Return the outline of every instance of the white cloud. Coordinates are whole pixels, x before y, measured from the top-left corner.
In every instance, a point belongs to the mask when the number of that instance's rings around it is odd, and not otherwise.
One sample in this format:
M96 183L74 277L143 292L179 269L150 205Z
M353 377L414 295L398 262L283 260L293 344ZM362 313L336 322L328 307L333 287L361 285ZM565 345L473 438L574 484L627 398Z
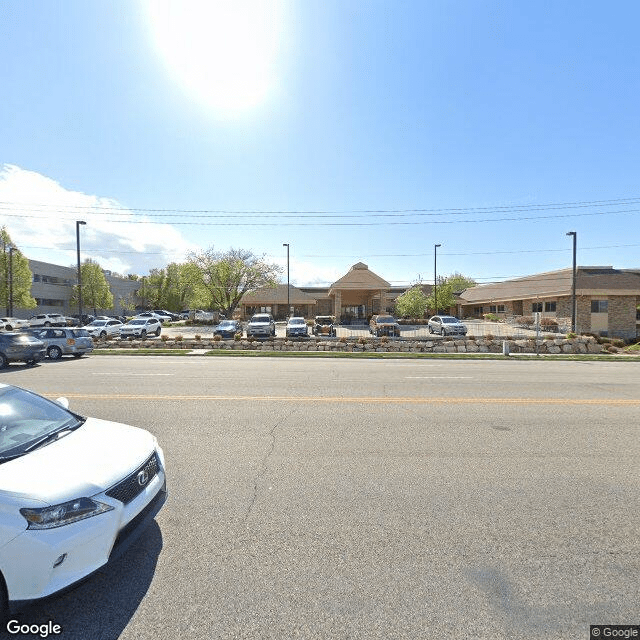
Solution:
M171 262L182 262L189 251L198 250L198 246L186 240L178 230L171 225L153 223L148 216L127 209L112 199L68 190L49 177L11 165L4 164L0 170L0 225L5 226L13 241L27 258L63 265L74 265L77 259L76 246L76 221L83 220L87 224L81 227L81 259L91 258L100 264L102 268L121 273L137 273L143 275L151 268L162 267Z

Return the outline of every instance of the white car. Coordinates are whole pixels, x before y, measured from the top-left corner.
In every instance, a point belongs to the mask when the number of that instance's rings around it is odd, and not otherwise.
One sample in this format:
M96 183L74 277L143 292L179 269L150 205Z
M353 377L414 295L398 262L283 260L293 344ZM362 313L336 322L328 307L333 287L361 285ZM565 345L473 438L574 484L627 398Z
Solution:
M0 318L0 328L1 328L7 331L11 331L25 327L30 326L29 322L30 321L11 317Z
M121 555L131 542L140 536L167 499L163 452L154 436L145 430L95 418L85 418L68 410L68 400L61 398L54 402L29 391L0 383L0 570L5 588L0 589L0 607L4 615L27 602L47 597L78 582Z
M131 338L136 337L145 338L149 335L161 336L161 323L157 318L145 317L143 318L134 318L122 326L120 333L121 338Z
M114 319L97 319L83 327L92 337L96 337L104 339L108 336L120 336L122 327L124 326L121 321Z
M134 319L147 318L156 318L162 323L167 321L171 321L170 315L169 316L152 311L143 312L135 316Z
M67 326L69 323L66 317L60 314L48 314L39 314L32 316L29 320L29 325L32 327Z

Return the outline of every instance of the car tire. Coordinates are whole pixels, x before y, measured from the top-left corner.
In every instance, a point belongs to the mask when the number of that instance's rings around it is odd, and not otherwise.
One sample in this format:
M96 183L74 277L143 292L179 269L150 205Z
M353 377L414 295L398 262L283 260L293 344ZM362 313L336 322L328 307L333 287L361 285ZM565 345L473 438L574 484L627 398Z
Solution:
M62 350L57 346L52 346L47 349L47 356L52 360L57 360L61 358L62 356Z
M161 329L160 327L156 330L155 335L157 337L159 337L161 334Z
M4 354L0 353L0 369L4 369L4 368L8 367L9 362L7 358Z
M44 324L45 327L50 327L51 325L51 323L47 321Z
M447 336L446 335L446 332L443 326L440 331L440 335L443 337Z
M431 325L428 325L428 330L429 334L433 334L434 333L433 329Z
M144 328L142 331L141 329L140 338L143 340L145 340L147 336L147 332Z
M11 325L5 325L4 329L7 331L12 331L13 329Z
M100 339L104 340L105 339L107 335L106 331L102 330L99 335Z

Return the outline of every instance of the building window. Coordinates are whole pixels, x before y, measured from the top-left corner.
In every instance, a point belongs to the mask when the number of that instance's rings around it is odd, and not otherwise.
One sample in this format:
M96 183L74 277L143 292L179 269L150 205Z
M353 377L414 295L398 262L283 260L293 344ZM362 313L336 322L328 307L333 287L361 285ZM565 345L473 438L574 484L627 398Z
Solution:
M544 308L545 312L556 312L556 302L554 301L552 302L545 302L544 304Z
M505 313L505 305L503 304L499 304L501 305L497 305L497 313Z
M33 273L33 282L40 282L41 278L42 277L38 274Z
M497 306L495 305L490 305L489 308L489 313L493 313L493 314L497 313Z
M538 313L542 312L543 308L543 304L540 302L535 302L537 303L532 303L532 313Z
M591 300L591 313L608 313L608 300Z
M473 314L476 316L481 316L483 313L483 307L481 306L477 306L473 308Z

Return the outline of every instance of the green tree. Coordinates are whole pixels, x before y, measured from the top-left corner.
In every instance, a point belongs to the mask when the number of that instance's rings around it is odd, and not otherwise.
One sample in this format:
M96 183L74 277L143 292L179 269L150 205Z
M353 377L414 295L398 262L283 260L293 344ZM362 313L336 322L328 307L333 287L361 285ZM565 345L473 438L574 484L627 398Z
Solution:
M279 265L266 262L263 257L255 256L252 252L242 249L230 249L224 252L214 252L213 247L201 252L191 254L189 262L197 268L199 273L198 280L195 284L194 294L206 293L207 304L201 306L213 310L218 310L230 317L245 293L264 287L276 287L282 269Z
M451 283L444 280L439 281L435 291L432 290L431 294L428 297L428 308L435 311L433 312L438 314L438 310L447 310L456 304L454 292ZM437 310L436 307L436 302L435 298L437 295Z
M423 317L428 307L428 297L423 290L421 284L416 284L402 294L396 299L395 306L397 314L402 317L419 318Z
M113 296L108 282L101 267L95 262L90 259L86 259L81 265L82 294L83 304L86 308L93 308L95 316L98 309L112 309L114 305ZM74 285L72 295L71 304L78 304L78 286Z
M459 293L463 291L468 288L475 286L476 282L472 279L461 274L456 272L448 276L444 280L444 281L451 284L454 293Z
M15 245L5 227L1 227L0 232L0 240L2 244L3 255L0 264L0 303L5 306L7 315L9 315L11 303L13 308L30 309L37 307L36 301L31 295L31 288L33 275L30 269L28 260ZM15 247L10 252L9 247Z

